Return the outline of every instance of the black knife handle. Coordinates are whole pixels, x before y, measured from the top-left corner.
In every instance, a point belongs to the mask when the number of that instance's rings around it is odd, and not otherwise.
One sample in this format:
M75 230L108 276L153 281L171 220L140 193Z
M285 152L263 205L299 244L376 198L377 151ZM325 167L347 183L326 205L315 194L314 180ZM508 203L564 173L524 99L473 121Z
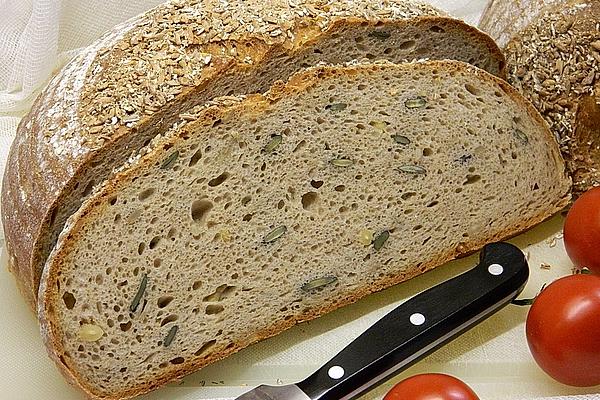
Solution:
M386 315L352 342L325 365L298 385L312 400L330 400L351 399L399 372L507 304L519 294L527 282L529 271L524 254L516 247L507 243L493 243L485 246L480 255L480 262L476 267L456 277L431 288L411 298Z

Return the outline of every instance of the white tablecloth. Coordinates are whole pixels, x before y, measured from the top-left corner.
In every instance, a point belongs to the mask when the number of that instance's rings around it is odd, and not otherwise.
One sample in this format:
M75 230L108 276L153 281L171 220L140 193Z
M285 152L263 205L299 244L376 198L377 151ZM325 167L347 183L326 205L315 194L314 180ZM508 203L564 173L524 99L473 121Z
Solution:
M21 116L26 112L32 100L51 75L81 49L110 27L162 1L159 0L0 0L0 172L4 169L6 155ZM465 270L476 263L474 256L444 266L404 284L374 295L319 319L296 327L276 337L253 346L219 363L188 377L182 382L145 396L146 400L171 399L176 400L229 399L260 383L291 383L302 379L317 368L384 314L409 297L430 286ZM393 383L404 377L421 372L446 372L465 380L477 391L482 399L495 400L541 399L584 400L600 399L599 388L581 389L566 387L551 380L535 365L528 351L524 335L524 324L527 308L508 306L486 321L409 369L393 380L365 395L363 399L380 399ZM37 328L36 320L21 299L3 258L0 270L0 361L0 398L13 400L82 399L82 394L67 385L46 355ZM557 217L513 241L530 254L531 277L523 296L533 296L543 284L570 272L571 265L564 252L561 240L551 239L561 230L562 220ZM487 0L463 1L432 0L434 4L475 24ZM553 265L550 270L540 268L541 262Z

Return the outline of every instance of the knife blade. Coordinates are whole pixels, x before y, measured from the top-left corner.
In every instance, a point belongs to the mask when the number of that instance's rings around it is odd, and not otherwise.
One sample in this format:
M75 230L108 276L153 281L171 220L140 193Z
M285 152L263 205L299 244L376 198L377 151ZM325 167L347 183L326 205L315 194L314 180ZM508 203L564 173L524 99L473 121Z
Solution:
M525 256L517 247L507 243L500 242L486 245L481 251L478 265L464 273L420 293L400 305L382 318L353 341L322 367L303 381L296 384L281 386L262 385L240 396L235 400L346 400L355 398L393 376L497 311L514 299L523 289L529 277L529 269Z

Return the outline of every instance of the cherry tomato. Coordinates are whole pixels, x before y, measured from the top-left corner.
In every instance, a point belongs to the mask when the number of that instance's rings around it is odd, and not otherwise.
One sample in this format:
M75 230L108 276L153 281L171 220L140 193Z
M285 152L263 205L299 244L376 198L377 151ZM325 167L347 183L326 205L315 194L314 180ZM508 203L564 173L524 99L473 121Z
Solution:
M600 276L590 275L572 275L560 279L552 283L542 291L534 301L529 311L526 323L526 336L531 353L538 364L545 372L556 380L567 385L584 387L600 385Z
M407 378L394 386L385 396L383 400L480 400L470 387L460 380L454 377L443 374L422 374Z
M600 186L589 190L576 200L567 215L564 226L564 237L565 247L570 258L577 267L586 267L594 274L600 275Z

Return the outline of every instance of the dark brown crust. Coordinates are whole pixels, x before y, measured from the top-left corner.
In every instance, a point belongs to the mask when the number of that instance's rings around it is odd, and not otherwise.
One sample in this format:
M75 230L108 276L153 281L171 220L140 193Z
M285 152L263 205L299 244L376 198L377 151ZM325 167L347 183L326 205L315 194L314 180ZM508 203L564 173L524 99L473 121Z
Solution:
M484 14L481 23L481 28L497 39L502 35L501 45L506 45L505 50L508 60L509 80L524 96L532 101L550 125L561 145L561 150L566 161L568 170L573 180L573 193L575 198L590 188L600 185L600 78L598 71L600 64L600 49L594 50L589 43L600 40L600 33L597 28L600 21L600 2L579 0L519 0L519 8L527 7L536 11L523 24L507 23L507 17L514 5L510 0L494 0ZM550 88L548 96L526 79L531 74L541 76L548 71L537 68L526 60L530 53L526 53L531 46L541 47L539 43L531 43L532 32L547 36L550 28L543 19L551 15L561 16L563 25L569 26L568 30L578 48L587 50L586 58L594 56L596 73L595 82L584 84L585 79L578 76L579 70L564 74L570 79L572 88L566 92L557 93ZM558 58L569 59L573 54L573 47L562 48L554 44L551 52L533 54L542 66L553 65ZM577 10L568 18L565 11L572 8L576 5L587 5ZM568 125L561 125L559 117L568 121ZM564 82L565 78L561 75L559 82ZM539 78L540 82L547 78ZM576 60L579 64L583 60ZM582 71L587 75L589 71Z
M10 269L16 277L28 303L35 309L38 289L46 254L43 244L49 241L52 222L58 207L68 203L67 199L79 184L85 185L82 176L89 167L111 155L118 154L116 150L123 142L134 143L140 149L147 138L155 135L148 132L163 120L162 111L141 120L140 125L132 129L123 128L99 148L93 149L75 157L57 156L41 125L48 112L43 106L61 97L57 90L57 84L68 77L57 77L37 99L30 113L22 120L17 133L18 140L13 144L7 161L2 192L2 214L6 239L11 265ZM493 40L478 30L461 21L442 17L419 17L410 21L402 20L396 23L416 23L417 19L425 21L439 21L456 30L463 30L475 41L483 42L490 52L490 58L501 67L501 76L505 76L504 57ZM213 78L232 72L232 58L222 59L215 56L212 63L214 67L207 70L204 83L182 94L181 97L197 95ZM274 45L266 49L264 44L255 44L257 62L267 57L280 47ZM358 18L350 18L331 25L330 30L339 29L350 23L366 22ZM306 34L306 38L299 46L318 39L322 32L312 29ZM122 163L127 155L123 153L123 157L116 159L116 165L106 165L106 173ZM243 70L249 68L243 65L234 64ZM290 52L298 51L298 48L291 48ZM22 193L29 197L25 201ZM63 120L62 124L69 123Z
M49 268L45 270L40 289L39 316L49 353L68 380L86 392L91 398L114 399L128 398L142 394L185 376L201 367L223 358L255 342L275 335L297 323L315 318L340 307L354 302L367 295L411 278L453 259L478 250L487 243L511 237L534 226L558 212L568 203L570 182L564 171L564 164L553 137L542 118L529 103L504 81L464 63L448 61L433 61L422 64L436 69L461 72L470 69L482 79L490 81L502 88L515 102L522 105L539 126L544 127L545 139L553 150L557 167L563 169L557 172L560 178L559 186L563 189L562 195L537 215L514 226L510 230L493 233L488 232L470 242L465 242L436 256L421 267L412 269L403 275L383 278L375 284L363 287L357 292L341 298L339 304L328 304L286 321L278 321L271 327L263 331L248 335L248 340L243 343L236 343L234 347L204 359L185 363L168 371L160 378L146 384L121 393L103 395L96 392L83 381L76 371L70 369L64 358L61 329L54 316L53 305L58 294L55 285L47 284L54 281L63 265L65 254L71 252L83 228L99 216L107 205L107 199L134 176L144 173L165 158L160 149L168 148L186 134L189 126L180 130L177 136L171 136L156 146L156 150L143 157L137 165L118 174L90 199L80 209L71 219L48 262ZM356 68L383 68L377 65L366 67L319 67L293 76L287 85L277 85L267 96L255 95L233 106L215 106L204 110L195 124L209 124L226 113L244 113L255 114L279 99L312 86L325 76L352 72ZM419 68L411 65L400 65L393 68Z

